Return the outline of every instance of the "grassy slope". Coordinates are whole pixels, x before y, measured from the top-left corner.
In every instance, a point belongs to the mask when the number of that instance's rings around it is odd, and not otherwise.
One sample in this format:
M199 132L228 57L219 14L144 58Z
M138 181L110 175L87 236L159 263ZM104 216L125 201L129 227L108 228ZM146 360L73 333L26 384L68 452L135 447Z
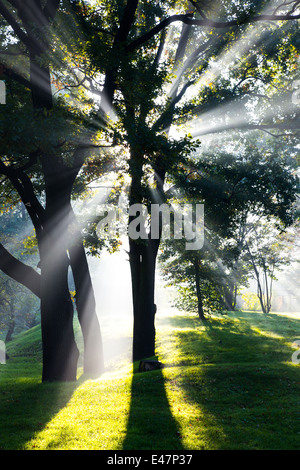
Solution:
M203 449L299 449L299 415L300 367L292 362L292 342L300 336L300 315L268 315L240 312L222 316L213 316L203 325L194 317L180 314L158 317L157 322L158 343L157 355L167 366L161 371L132 374L132 367L126 364L114 372L107 372L98 379L79 377L78 383L60 384L44 384L40 383L41 367L41 354L40 331L38 327L20 335L9 345L7 365L0 365L0 449L123 449L136 450L147 449L160 450Z

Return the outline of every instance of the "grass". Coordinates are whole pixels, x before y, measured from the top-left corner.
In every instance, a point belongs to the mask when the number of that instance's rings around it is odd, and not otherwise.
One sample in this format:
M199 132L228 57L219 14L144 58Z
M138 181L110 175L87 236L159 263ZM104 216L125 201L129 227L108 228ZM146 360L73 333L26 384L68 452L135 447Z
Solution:
M192 316L172 312L168 315L157 316L157 356L165 365L163 370L134 374L130 364L117 358L118 368L93 379L79 374L78 382L63 384L41 384L41 344L39 326L18 336L9 344L8 351L10 358L5 365L0 365L0 450L159 450L256 450L298 450L300 441L299 416L300 366L292 362L293 341L300 338L300 315L241 312L212 316L204 324Z

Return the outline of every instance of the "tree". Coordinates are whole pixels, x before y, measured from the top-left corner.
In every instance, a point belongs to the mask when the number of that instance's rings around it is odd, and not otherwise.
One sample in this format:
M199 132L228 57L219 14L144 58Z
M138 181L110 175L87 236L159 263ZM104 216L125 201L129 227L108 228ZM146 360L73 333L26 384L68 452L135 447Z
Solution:
M251 98L260 96L258 82L265 82L265 90L270 89L280 72L272 75L273 66L280 56L280 66L286 65L286 72L289 66L285 58L290 57L290 45L294 40L297 28L294 21L289 33L290 43L287 49L284 44L286 36L286 22L281 29L272 25L268 27L275 43L271 45L271 41L262 42L253 26L260 21L298 19L293 7L283 5L272 12L261 13L267 2L250 2L245 5L222 2L217 4L220 21L211 20L212 11L209 2L180 2L178 13L169 16L169 9L174 6L174 2L147 2L132 0L123 5L121 1L109 6L105 3L97 12L89 13L89 28L94 27L95 34L90 43L89 52L93 53L93 62L102 80L102 111L117 120L118 126L115 136L119 143L126 146L128 151L128 172L130 177L129 206L142 202L147 205L154 200L164 201L164 183L177 171L192 147L190 138L172 139L169 131L175 123L184 123L191 116L199 116L214 106L227 103L229 112L232 108L231 104L239 100L241 106L240 113L248 116L249 120L240 127L277 129L277 123L260 121L252 123L247 107ZM130 249L129 254L132 278L134 319L133 360L153 355L155 335L154 322L154 289L156 260L159 240L152 240L150 231L148 240L137 241L129 239ZM207 84L198 94L197 83L201 82L201 74L209 69L212 58L236 44L239 36L246 36L247 27L251 28L259 45L256 55L263 58L263 66L253 56L253 45L248 40L248 47L242 56L240 65L229 78L221 74L214 86ZM294 129L298 121L293 117L293 122L286 123L287 119L281 120L283 128ZM174 26L172 42L168 40L170 25ZM254 75L253 86L243 86ZM190 98L193 89L197 90L197 95Z
M98 112L91 113L98 127L105 128L108 143L124 148L124 162L130 180L128 193L129 205L165 200L164 185L183 169L188 169L187 156L198 144L191 136L173 137L174 125L184 125L191 117L200 119L215 107L222 105L221 116L213 116L213 127L200 127L193 133L201 135L215 130L237 128L267 130L278 135L277 130L291 132L299 128L299 111L296 106L284 109L275 102L287 85L292 83L295 76L298 24L297 2L277 4L271 11L266 1L252 2L214 2L214 12L210 2L165 1L161 2L132 0L111 2L105 1L96 6L90 2L74 1L60 3L65 7L69 5L68 25L74 15L76 27L80 24L80 39L73 44L74 70L80 71L68 85L71 97L81 88L89 88L99 106ZM129 255L132 279L134 322L133 360L153 355L155 347L154 305L155 266L160 239L152 239L150 232L147 240L129 240ZM68 193L84 161L81 147L73 156L79 164L71 166L74 171L69 172L60 160L55 173L49 159L42 159L49 202L53 217L56 212L57 203L53 189L60 186L63 193ZM236 65L229 71L229 64L216 74L214 64L218 56L226 57L239 43L244 45L240 55L236 54ZM49 75L47 66L41 66L41 46L46 42L42 33L43 40L36 50L36 40L32 54L32 77L39 68L43 78ZM0 4L0 12L20 37L24 35L11 20L2 0ZM268 41L255 26L262 22L269 35ZM49 109L49 92L38 99ZM60 2L46 2L44 13L49 16L48 4L57 7ZM21 4L15 0L7 3L17 8ZM33 92L37 90L36 76L32 83ZM235 118L234 124L229 115L233 109ZM57 40L56 45L61 54L65 47L60 48ZM254 115L259 107L264 113ZM26 33L33 37L28 27ZM277 106L274 113L274 101Z
M15 330L19 331L35 325L37 320L38 305L36 296L27 294L28 291L20 286L16 289L16 282L0 272L0 322L2 331L6 331L5 340L6 342L10 341ZM30 230L28 216L27 218L25 212L18 204L13 210L7 205L2 207L2 211L0 214L0 233L1 241L7 245L10 250L17 254L20 264L27 263L27 271L35 272L33 266L38 262L35 250L32 252L29 246L26 247L27 235ZM6 256L3 246L0 247L1 259L1 264L4 268L7 263L8 255ZM28 279L29 285L32 280Z
M1 268L4 272L31 289L41 300L41 315L43 350L43 380L76 380L78 352L73 331L73 308L68 283L69 264L73 273L76 290L76 304L84 340L84 372L89 373L101 373L103 365L101 334L95 308L95 301L85 253L80 234L77 229L71 202L72 188L91 144L89 140L82 143L83 135L79 133L79 116L66 111L64 104L59 100L54 104L50 73L51 55L50 34L54 19L61 2L56 0L44 1L10 1L7 6L0 1L0 13L9 26L8 43L3 55L20 54L25 61L27 79L11 70L9 66L4 66L4 74L13 93L8 96L8 105L2 115L4 141L0 170L7 183L16 192L26 208L35 230L40 258L40 274L22 263L1 246L2 259ZM74 230L70 239L70 227Z
M38 316L39 307L34 296L27 293L24 288L19 287L16 291L16 284L9 278L0 274L0 331L5 334L4 339L6 343L12 340L13 333L23 331L34 326L39 323Z
M272 306L272 295L273 281L276 280L276 271L280 270L282 266L286 266L290 264L289 247L282 234L278 229L262 219L256 220L254 216L254 221L249 221L247 225L247 236L245 239L245 245L248 261L253 271L253 276L256 281L257 287L257 294L263 313L268 314Z
M207 314L223 308L222 297L219 292L225 276L223 270L218 267L215 256L206 249L194 252L186 251L181 243L176 243L172 240L163 243L159 257L159 262L164 278L168 281L168 285L175 285L178 291L179 297L175 302L175 306L184 311L197 312L200 320L204 320Z
M216 11L212 12L210 2L179 2L177 11L170 15L169 11L175 6L174 2L147 2L135 0L111 4L104 1L98 9L83 2L72 2L75 11L81 18L82 27L87 39L85 44L86 54L90 59L89 77L93 73L93 91L101 97L99 115L100 121L106 118L107 126L114 131L113 141L125 148L130 180L129 195L129 206L142 203L148 205L154 200L164 202L164 183L177 171L194 144L190 138L175 139L171 137L172 125L185 123L191 116L200 116L217 105L226 105L225 118L233 110L237 116L235 103L239 103L238 113L242 116L241 122L235 120L235 128L288 129L298 129L298 109L294 108L279 112L277 122L270 118L269 105L264 103L265 116L253 117L255 103L256 108L269 98L268 93L275 99L274 90L283 90L286 82L293 82L294 55L297 31L297 3L277 5L271 12L267 2L250 2L246 4L218 1ZM155 268L159 239L152 240L151 231L147 240L129 240L129 256L131 269L133 296L134 324L133 355L134 360L153 355L155 342L154 313L155 309L154 296ZM225 53L242 39L244 43L239 63L233 70L228 72L229 61L223 73L219 73L213 85L203 82L203 73L210 70L214 58ZM264 25L264 32L269 29L270 40L263 40L255 25L262 22L272 22ZM281 89L273 85L285 74ZM287 20L279 27L274 25L283 20ZM212 15L220 17L216 21L211 19ZM197 86L202 80L202 89L198 90ZM222 124L219 128L233 128Z
M252 137L248 136L243 143L239 139L237 147L223 143L222 149L214 152L208 147L196 152L193 159L193 169L185 179L183 175L177 175L178 181L177 188L181 187L181 193L187 197L189 201L203 203L205 208L205 243L200 251L192 252L186 251L183 243L175 240L163 242L163 251L160 257L164 274L171 284L178 285L183 309L198 311L199 318L204 319L204 310L234 310L238 291L241 286L247 285L249 279L254 274L258 281L259 295L265 309L265 299L270 307L271 285L268 279L274 280L274 269L287 263L288 259L284 255L283 244L278 242L279 230L275 227L279 226L282 232L294 222L297 216L296 204L299 179L295 174L297 166L295 160L290 154L290 148L283 143L274 143L262 136L260 141L253 142ZM256 225L248 221L252 219L256 220L258 233L255 229ZM263 285L261 278L263 273L264 279Z

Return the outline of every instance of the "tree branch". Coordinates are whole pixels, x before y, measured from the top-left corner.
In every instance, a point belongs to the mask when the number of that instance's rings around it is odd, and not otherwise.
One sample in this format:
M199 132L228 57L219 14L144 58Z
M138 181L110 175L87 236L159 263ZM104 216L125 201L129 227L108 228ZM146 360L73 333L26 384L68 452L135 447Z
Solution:
M121 21L113 43L111 52L113 57L115 53L119 49L121 44L125 42L127 38L133 23L134 23L135 14L138 4L138 0L127 0L127 1ZM103 89L102 94L102 102L104 99L103 107L105 108L106 114L109 114L112 104L116 85L115 83L116 79L116 75L119 64L120 59L115 59L114 64L110 64L107 69L105 75L105 80Z
M300 15L280 14L282 15L259 15L251 17L246 17L240 20L224 21L226 22L211 20L207 18L199 19L195 19L191 18L190 14L181 14L177 15L173 15L167 18L162 21L149 31L130 43L126 48L127 51L132 52L145 43L165 28L171 24L179 21L189 25L201 26L206 27L221 29L229 28L242 25L253 22L266 21L288 21L300 19Z
M11 13L5 6L1 0L0 3L0 13L3 17L13 29L15 33L22 43L27 44L29 39L28 38L26 34L21 28Z
M6 176L10 181L14 187L17 191L21 199L25 206L34 226L37 233L41 231L43 224L44 210L42 206L38 200L35 194L33 189L32 184L28 176L23 171L7 166L0 160L0 173Z
M38 297L42 296L41 295L41 278L39 274L31 267L27 265L20 261L8 252L4 246L0 242L0 269L7 275L16 281L20 283L26 287Z
M3 74L15 81L19 83L29 89L31 89L31 82L22 76L18 73L13 70L2 64L0 64L3 68Z
M43 10L44 15L47 21L49 22L55 18L60 2L60 0L47 0L47 2Z
M1 0L0 1L0 13L7 22L12 28L19 39L29 50L35 47L41 53L47 49L45 45L44 45L34 37L30 31L27 31L27 35L23 30L19 24L15 19L13 15L5 6Z

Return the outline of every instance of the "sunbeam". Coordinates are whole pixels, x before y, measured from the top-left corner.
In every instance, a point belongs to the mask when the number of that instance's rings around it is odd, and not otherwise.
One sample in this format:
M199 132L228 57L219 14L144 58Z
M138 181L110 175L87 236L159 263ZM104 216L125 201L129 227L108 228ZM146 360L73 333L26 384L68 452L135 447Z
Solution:
M171 130L171 136L177 138L188 132L195 138L209 134L237 128L245 129L258 127L262 119L271 129L270 122L274 121L274 128L280 127L279 122L283 117L290 117L292 112L298 112L298 106L293 105L288 89L285 96L281 93L277 93L274 86L271 98L264 96L264 89L263 82L261 82L261 91L256 92L256 98L251 97L250 94L238 102L236 98L231 102L221 103L208 111L201 112L201 104L193 117L189 117L183 125ZM207 87L213 87L222 77L227 79L242 66L241 60L246 57L249 62L257 53L257 47L265 42L270 34L278 28L278 24L271 21L251 24L235 39L228 43L222 52L209 60L208 66L196 80L191 80L193 87L188 87L183 96L184 101L197 99L200 93ZM175 76L169 89L169 96L172 97L180 85L182 90L189 83L187 78L180 83L186 71L189 71L189 65L195 63L199 69L203 52L205 58L205 50L214 45L214 39L209 39L201 47L197 46L178 69L173 72ZM261 14L266 14L278 7L277 2L271 2ZM232 86L236 88L240 82L231 78ZM264 98L264 105L259 104L258 95ZM242 85L248 80L254 79L245 75Z

